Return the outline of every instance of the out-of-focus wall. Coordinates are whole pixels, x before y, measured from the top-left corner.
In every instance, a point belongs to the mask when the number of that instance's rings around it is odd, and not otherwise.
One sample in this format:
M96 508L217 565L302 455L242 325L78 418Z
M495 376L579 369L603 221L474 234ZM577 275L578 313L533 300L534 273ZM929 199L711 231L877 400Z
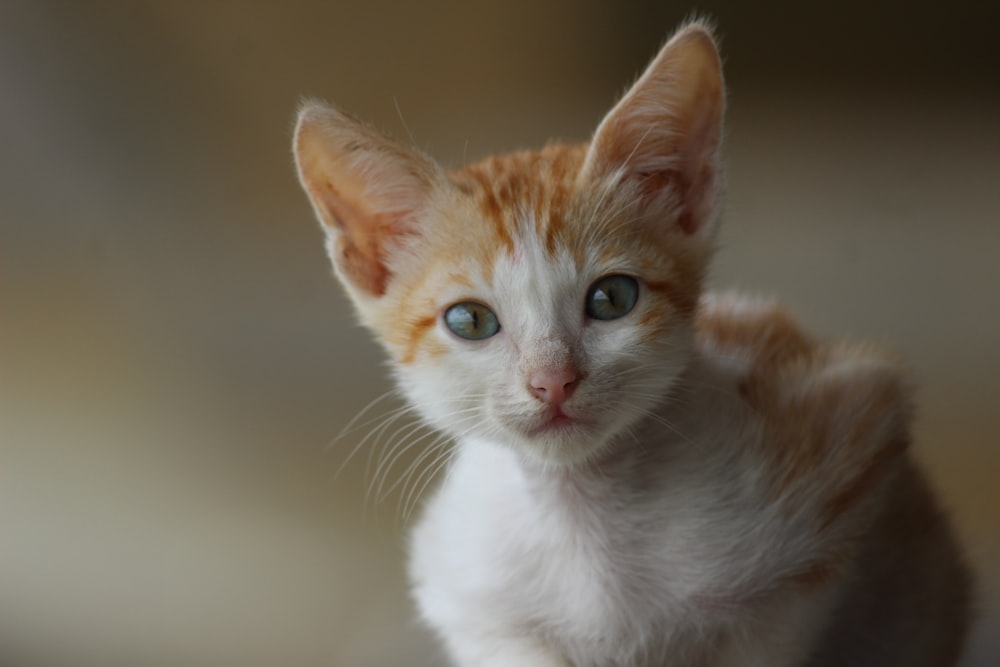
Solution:
M379 504L366 492L379 464L367 448L335 474L366 428L333 439L353 415L388 389L378 350L358 328L326 265L319 232L294 178L288 149L293 110L303 95L327 98L450 163L556 138L582 139L692 5L513 0L501 3L181 2L6 2L0 3L0 664L16 666L437 665L432 641L413 623L403 575L406 495L397 487ZM728 148L731 190L714 283L777 295L819 332L885 340L903 353L921 384L917 450L955 517L980 576L982 614L965 666L995 665L1000 659L1000 506L997 391L1000 366L1000 61L993 37L1000 15L997 3L854 3L817 6L810 3L698 3L719 21L731 87ZM410 452L387 472L387 491L416 456Z

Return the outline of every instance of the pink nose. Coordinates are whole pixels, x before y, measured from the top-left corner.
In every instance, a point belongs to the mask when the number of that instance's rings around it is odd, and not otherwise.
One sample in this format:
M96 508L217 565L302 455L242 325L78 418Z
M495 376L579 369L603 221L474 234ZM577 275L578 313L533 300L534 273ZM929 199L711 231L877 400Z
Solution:
M536 397L545 402L557 406L563 404L572 394L578 383L578 377L576 371L570 367L544 370L535 372L529 379L529 388Z

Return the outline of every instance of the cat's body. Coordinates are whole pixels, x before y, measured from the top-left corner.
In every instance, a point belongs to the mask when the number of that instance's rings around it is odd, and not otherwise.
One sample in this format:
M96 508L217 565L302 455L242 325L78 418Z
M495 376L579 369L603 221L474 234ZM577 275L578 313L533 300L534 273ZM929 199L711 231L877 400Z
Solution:
M460 665L688 666L881 665L952 665L965 619L965 574L954 558L954 544L918 473L905 459L906 398L893 366L869 349L832 348L803 340L802 347L786 345L788 320L772 306L734 296L705 302L695 358L672 392L618 447L589 463L565 469L534 464L502 444L472 438L462 444L453 467L414 534L411 573L421 608L432 625L441 629ZM720 342L719 327L738 336Z
M422 614L460 665L693 667L874 665L945 666L956 661L967 616L967 578L949 531L908 457L910 397L895 365L875 349L821 344L800 331L775 305L741 296L701 296L722 189L719 155L724 98L717 54L707 29L693 24L676 35L584 146L557 146L490 159L451 173L329 108L306 106L295 136L300 177L330 237L330 255L362 318L389 350L400 387L426 420L458 440L454 461L413 534L411 576Z

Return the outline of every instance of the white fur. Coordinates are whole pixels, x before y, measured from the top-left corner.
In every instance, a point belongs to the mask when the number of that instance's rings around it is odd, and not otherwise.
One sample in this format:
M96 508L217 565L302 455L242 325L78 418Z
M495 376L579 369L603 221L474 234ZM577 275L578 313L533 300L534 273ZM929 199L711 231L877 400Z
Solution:
M552 466L493 436L463 438L452 467L413 534L411 572L415 596L426 620L440 633L459 665L629 665L799 665L834 594L828 589L814 596L776 591L779 580L808 562L817 547L801 517L783 515L782 508L769 501L761 463L752 457L762 438L760 423L735 395L740 363L698 357L682 381L664 391L654 417L641 419L612 435L592 462L571 466Z

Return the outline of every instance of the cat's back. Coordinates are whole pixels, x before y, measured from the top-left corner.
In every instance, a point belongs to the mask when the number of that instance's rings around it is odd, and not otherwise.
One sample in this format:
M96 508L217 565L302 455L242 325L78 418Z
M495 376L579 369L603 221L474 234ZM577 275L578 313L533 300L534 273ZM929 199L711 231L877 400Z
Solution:
M761 438L744 440L760 462L774 500L780 503L804 503L811 504L829 526L841 523L844 516L877 501L879 487L894 473L910 444L911 391L902 369L891 356L871 344L851 345L821 341L809 336L782 308L769 300L732 294L709 295L702 300L696 320L696 347L701 365L710 368L750 415L762 432Z
M787 517L809 517L806 532L813 535L812 553L825 555L788 581L798 588L834 586L840 590L836 612L818 640L809 665L953 665L970 619L971 579L947 520L925 478L910 455L912 395L905 373L896 360L876 346L829 343L811 338L782 308L767 300L728 294L704 298L696 322L697 349L701 358L755 416L765 437L750 442L767 490L767 501ZM881 627L878 642L872 640L872 627Z

